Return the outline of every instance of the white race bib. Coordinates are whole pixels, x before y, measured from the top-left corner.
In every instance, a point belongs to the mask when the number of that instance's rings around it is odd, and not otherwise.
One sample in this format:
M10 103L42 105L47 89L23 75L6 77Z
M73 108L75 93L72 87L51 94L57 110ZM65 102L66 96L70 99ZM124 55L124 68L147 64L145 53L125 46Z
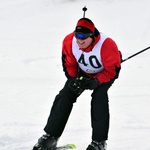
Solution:
M84 52L81 50L80 50L75 38L75 37L73 38L72 45L73 54L75 57L77 61L79 66L83 71L87 73L92 74L100 72L104 69L104 67L101 60L101 48L103 43L107 37L106 35L102 34L101 35L100 39L90 52Z

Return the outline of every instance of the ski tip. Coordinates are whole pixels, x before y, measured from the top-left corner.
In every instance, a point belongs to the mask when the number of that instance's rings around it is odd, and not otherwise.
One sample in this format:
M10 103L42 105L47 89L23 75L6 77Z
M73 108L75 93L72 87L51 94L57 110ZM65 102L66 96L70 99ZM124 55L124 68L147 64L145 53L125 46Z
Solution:
M76 148L75 144L67 144L70 148L75 149Z

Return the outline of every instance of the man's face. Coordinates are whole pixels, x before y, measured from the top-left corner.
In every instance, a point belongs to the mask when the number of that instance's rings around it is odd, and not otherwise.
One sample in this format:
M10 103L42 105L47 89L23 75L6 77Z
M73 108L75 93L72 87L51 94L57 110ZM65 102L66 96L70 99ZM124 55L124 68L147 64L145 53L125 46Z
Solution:
M84 49L88 47L92 42L92 38L91 37L87 37L89 38L83 39L76 38L76 41L79 47L79 48Z
M93 36L93 33L82 33L74 32L74 35L76 39L77 45L78 43L79 48L84 49L88 47L92 42L93 39L90 37Z

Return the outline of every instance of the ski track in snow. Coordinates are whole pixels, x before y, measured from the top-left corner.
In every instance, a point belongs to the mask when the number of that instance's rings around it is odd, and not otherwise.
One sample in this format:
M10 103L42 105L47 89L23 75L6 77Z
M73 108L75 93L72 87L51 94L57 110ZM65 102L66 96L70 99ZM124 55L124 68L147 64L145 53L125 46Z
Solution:
M66 79L62 70L61 59L61 47L64 36L74 30L77 20L82 17L83 13L81 9L86 5L88 9L85 16L92 19L98 29L114 39L125 58L149 46L150 46L150 17L149 0L138 1L134 0L110 0L104 1L92 0L94 1L86 0L31 0L1 0L0 3L0 150L27 150L31 149L41 135L44 134L43 129L45 125L55 96L63 86ZM150 55L150 50L148 50L123 63L119 79L114 84L109 91L110 115L111 115L109 136L108 145L108 150L129 150L133 149L140 150L149 150L150 146L150 122L149 118L150 114L149 108L150 104L150 82L149 78L150 74L150 63L149 59ZM85 149L91 141L90 112L90 91L85 91L75 104L67 125L63 134L59 141L59 145L70 143L75 143L78 150Z

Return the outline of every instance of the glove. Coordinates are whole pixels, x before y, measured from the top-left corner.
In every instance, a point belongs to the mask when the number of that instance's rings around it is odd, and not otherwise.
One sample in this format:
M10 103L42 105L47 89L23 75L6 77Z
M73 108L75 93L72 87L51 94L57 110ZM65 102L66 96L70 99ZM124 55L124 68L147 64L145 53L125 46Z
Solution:
M95 78L89 78L81 76L82 77L76 78L75 84L76 83L80 88L84 89L88 89L92 90L98 87L99 83L99 81Z
M80 96L79 95L85 90L81 88L76 82L76 78L71 78L70 80L69 78L68 85L69 87L71 91L73 91L76 95Z

